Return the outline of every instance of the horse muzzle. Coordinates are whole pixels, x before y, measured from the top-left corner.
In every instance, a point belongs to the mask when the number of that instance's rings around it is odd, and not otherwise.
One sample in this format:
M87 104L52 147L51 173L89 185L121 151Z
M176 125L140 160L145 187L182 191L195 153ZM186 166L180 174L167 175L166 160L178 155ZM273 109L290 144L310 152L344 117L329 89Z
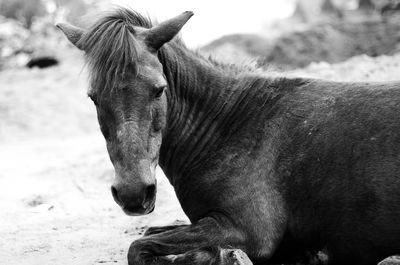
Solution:
M156 194L156 184L150 184L146 185L143 185L138 189L131 190L123 186L119 187L116 185L111 186L111 192L114 199L117 204L121 207L125 214L132 216L144 215L150 213L154 210L155 206Z

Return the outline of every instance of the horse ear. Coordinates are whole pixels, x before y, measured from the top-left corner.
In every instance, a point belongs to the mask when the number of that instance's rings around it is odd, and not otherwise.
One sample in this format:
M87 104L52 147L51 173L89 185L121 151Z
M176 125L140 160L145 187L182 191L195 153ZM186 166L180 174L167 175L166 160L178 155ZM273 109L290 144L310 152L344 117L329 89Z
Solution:
M145 40L147 44L152 50L157 51L164 44L168 42L178 33L188 20L192 17L194 13L190 11L187 11L173 18L163 22L146 31Z
M69 24L63 23L59 23L55 26L58 28L62 31L70 42L78 48L78 49L83 50L83 46L82 48L79 44L79 41L84 33L84 30L82 29Z

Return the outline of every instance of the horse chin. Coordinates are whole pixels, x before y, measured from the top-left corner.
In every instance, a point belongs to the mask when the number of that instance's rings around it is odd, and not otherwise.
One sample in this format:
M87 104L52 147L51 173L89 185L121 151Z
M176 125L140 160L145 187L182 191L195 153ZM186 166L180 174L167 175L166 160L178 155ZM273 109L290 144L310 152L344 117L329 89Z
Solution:
M145 208L136 209L133 211L124 207L122 209L126 215L131 216L141 216L149 214L153 212L155 208L155 204L153 203L151 206L145 209Z

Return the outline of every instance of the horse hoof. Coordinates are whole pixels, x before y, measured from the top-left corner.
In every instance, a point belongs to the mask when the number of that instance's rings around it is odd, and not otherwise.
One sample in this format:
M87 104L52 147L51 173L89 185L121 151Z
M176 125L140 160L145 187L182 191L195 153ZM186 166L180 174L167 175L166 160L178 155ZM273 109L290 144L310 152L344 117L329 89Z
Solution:
M248 257L246 253L239 249L223 249L222 252L222 264L225 265L251 265L253 264Z

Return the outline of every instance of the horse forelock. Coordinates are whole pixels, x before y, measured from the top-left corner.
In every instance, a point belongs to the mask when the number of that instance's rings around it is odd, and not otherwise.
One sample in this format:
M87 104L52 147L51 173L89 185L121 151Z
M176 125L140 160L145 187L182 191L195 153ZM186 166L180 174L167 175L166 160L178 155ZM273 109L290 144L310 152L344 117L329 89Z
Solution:
M91 87L88 94L111 92L118 87L118 81L124 80L126 73L136 75L140 66L138 63L138 43L134 36L135 32L135 27L150 28L153 26L153 21L130 9L124 8L117 8L110 12L105 14L87 30L78 43L79 46L83 47L86 53L86 62L89 67L89 74ZM211 58L204 58L200 53L195 53L198 59L201 59L204 63L211 64L235 76L239 73L246 72L254 72L256 70L254 66L244 65L246 66L229 65L215 61ZM179 37L174 39L174 47L180 49L187 49ZM174 56L167 59L170 60L175 60Z
M123 80L128 72L135 75L137 74L139 65L137 64L138 54L138 43L134 36L135 31L134 27L150 28L152 24L151 20L146 18L134 11L123 8L119 8L105 15L92 25L85 33L77 44L82 46L86 53L86 61L89 67L89 72L91 87L90 93L101 93L105 91L112 92L113 89L118 87L117 82Z

